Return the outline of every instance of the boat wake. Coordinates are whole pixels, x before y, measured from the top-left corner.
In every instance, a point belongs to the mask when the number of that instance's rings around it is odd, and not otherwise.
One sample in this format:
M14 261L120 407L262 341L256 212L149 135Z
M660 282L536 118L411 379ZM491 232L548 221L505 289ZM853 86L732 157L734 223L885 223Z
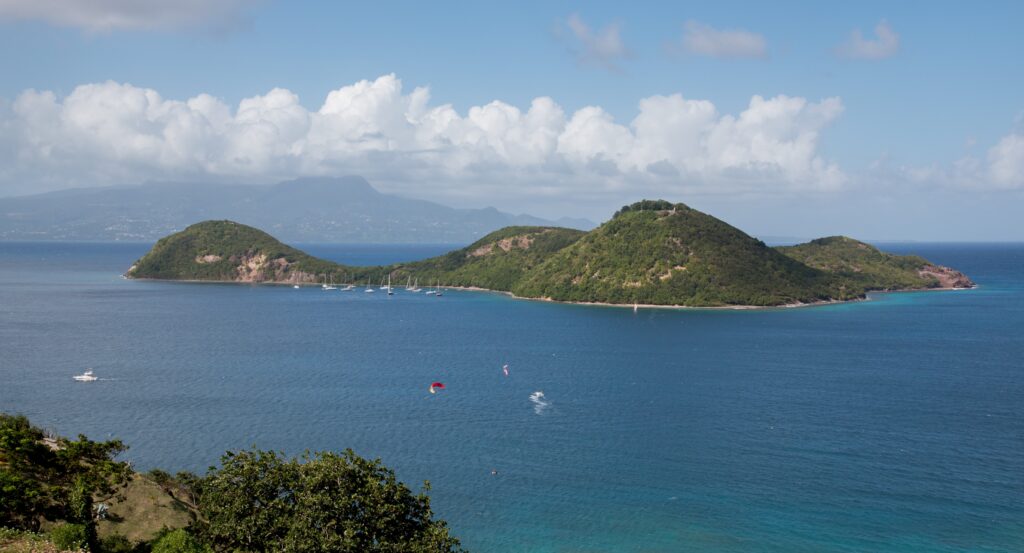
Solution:
M529 396L530 401L533 403L534 414L541 415L550 407L551 403L547 399L542 391L536 391Z

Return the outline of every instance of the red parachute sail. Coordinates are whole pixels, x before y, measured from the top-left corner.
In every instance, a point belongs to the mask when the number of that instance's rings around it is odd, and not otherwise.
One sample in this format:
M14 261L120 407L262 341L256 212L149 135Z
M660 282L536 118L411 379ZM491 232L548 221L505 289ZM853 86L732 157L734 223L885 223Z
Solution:
M443 383L439 382L434 382L430 385L429 390L431 394L436 393L437 388L438 389L445 389L445 385Z

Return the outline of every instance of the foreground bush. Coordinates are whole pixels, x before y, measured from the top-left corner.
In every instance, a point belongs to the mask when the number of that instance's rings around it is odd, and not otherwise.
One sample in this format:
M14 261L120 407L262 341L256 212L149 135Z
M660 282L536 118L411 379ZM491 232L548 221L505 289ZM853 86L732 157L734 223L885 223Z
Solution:
M79 550L88 547L88 537L85 525L79 524L63 524L54 528L50 533L51 541L58 547L63 550Z
M414 493L396 478L394 472L379 461L363 459L350 450L341 453L323 452L292 458L256 449L225 453L218 468L213 468L203 477L185 471L172 476L164 471L152 470L149 477L195 519L189 529L165 530L151 541L133 542L120 534L98 539L94 500L125 499L124 488L133 474L127 463L114 460L126 448L120 441L94 442L81 435L77 440L46 437L41 429L31 425L27 418L0 413L0 551L22 551L8 548L8 542L24 543L32 553L87 550L93 553L257 553L266 552L325 553L454 553L463 551L443 520L435 519L426 493ZM35 534L42 523L62 522L45 537Z
M154 542L152 548L151 553L208 553L210 550L199 542L196 538L183 529L179 529L168 532Z
M202 534L215 551L361 553L386 552L426 552L437 553L461 551L458 541L449 535L445 522L433 519L428 497L424 493L416 494L396 479L394 472L377 461L366 460L347 450L341 454L323 452L288 460L274 452L248 450L228 453L222 458L222 467L211 471L202 482L199 496Z

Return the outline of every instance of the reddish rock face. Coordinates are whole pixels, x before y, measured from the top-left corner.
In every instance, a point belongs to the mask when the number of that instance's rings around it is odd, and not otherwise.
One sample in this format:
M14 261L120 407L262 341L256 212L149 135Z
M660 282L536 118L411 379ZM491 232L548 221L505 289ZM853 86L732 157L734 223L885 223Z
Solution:
M918 274L923 277L928 277L935 278L939 283L939 287L944 288L972 288L976 285L966 275L959 271L944 266L932 265L926 265L919 270Z
M235 282L280 282L303 283L314 283L318 280L316 275L291 269L291 264L284 258L269 259L264 253L257 255L249 255L239 258L231 257L237 261Z

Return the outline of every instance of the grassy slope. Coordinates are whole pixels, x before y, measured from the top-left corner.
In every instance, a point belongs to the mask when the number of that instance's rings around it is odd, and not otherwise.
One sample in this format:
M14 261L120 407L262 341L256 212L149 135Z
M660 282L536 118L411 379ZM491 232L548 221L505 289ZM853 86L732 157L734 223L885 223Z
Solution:
M681 204L676 204L673 209L638 209L634 208L617 214L613 219L552 256L512 289L517 295L569 301L590 301L698 306L751 305L763 306L837 298L856 297L856 292L846 293L838 288L831 276L786 257L724 222Z
M65 550L58 547L45 535L0 528L0 552L5 553L79 553L77 552Z
M134 542L153 539L163 527L174 529L189 526L192 517L187 507L172 497L158 485L142 474L135 474L125 489L119 492L120 498L109 502L110 512L107 520L100 521L97 528L100 538L116 534L122 535Z
M885 253L870 245L844 236L834 236L814 240L804 244L776 248L779 252L809 266L833 273L845 280L850 287L860 287L866 290L884 290L933 288L941 285L935 278L918 275L919 270L931 263L919 256L901 256Z
M530 227L519 226L504 228L489 234L469 246L440 256L417 262L395 265L390 267L397 282L404 283L410 275L419 280L420 285L431 285L439 281L442 285L459 286L473 286L495 290L508 291L526 274L553 254L580 239L585 233L578 230L554 227Z

